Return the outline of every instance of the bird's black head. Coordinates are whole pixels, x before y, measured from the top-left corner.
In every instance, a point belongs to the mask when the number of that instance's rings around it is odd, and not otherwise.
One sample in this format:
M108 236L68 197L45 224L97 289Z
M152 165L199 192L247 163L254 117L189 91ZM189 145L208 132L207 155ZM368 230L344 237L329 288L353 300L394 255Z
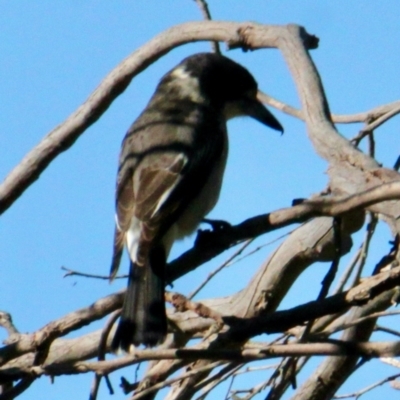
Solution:
M192 76L198 78L199 82L199 87L202 93L207 97L215 101L227 102L237 100L247 95L255 96L257 92L257 83L249 71L240 65L228 58L214 53L199 53L183 60L180 65Z
M185 59L169 73L164 77L160 84L179 89L181 96L188 98L192 101L201 103L208 102L212 107L222 108L226 119L247 115L272 128L278 130L283 131L282 127L276 119L263 105L257 98L258 85L254 78L247 69L230 59L221 55L210 53L198 53Z

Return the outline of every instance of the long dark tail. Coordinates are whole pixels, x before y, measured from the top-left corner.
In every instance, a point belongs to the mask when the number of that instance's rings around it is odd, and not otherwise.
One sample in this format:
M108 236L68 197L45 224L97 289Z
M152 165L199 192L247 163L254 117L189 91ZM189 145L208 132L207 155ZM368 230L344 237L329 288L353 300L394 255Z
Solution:
M164 340L167 332L167 322L164 297L165 281L164 277L165 265L165 251L158 247L151 250L147 261L144 266L137 266L131 262L127 292L124 301L121 317L114 337L112 343L112 348L114 351L120 348L127 352L132 344L136 346L142 344L146 346L154 346Z

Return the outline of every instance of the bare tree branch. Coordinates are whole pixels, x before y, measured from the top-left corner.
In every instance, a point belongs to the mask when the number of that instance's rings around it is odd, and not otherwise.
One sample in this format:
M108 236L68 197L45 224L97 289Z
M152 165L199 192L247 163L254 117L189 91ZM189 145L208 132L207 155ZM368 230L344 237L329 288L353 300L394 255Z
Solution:
M94 321L102 318L118 308L122 306L123 297L123 293L111 295L97 301L88 307L75 311L56 321L51 322L33 334L21 334L18 340L0 349L0 366L12 359L27 353L37 351L41 346L48 345L55 339Z

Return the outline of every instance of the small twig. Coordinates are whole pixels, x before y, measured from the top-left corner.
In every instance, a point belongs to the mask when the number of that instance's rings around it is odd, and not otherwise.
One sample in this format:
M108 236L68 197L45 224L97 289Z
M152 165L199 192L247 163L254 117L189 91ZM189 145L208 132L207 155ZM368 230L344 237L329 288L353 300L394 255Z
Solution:
M232 375L231 378L231 380L228 386L226 394L224 400L228 400L230 392L231 392L231 389L233 385L235 379L235 375Z
M209 273L206 279L194 290L188 295L188 299L191 299L200 292L211 279L226 267L232 265L232 261L238 256L252 243L254 239L247 239L243 244L236 252L232 254L229 258L213 271Z
M32 383L36 380L36 377L32 377L31 376L24 378L21 380L13 387L1 394L0 395L0 400L13 400L18 396L21 394L30 387Z
M342 243L341 236L341 217L335 217L333 223L334 237L335 251L335 255L330 268L323 280L321 290L317 300L325 299L329 291L331 284L332 284L337 272L340 260L341 254L341 246L342 248L341 241Z
M235 260L233 260L226 265L226 267L229 267L238 263L256 253L262 249L288 236L294 232L290 231L276 238L258 246L246 253L241 257L239 257Z
M256 385L250 389L235 390L231 391L232 395L240 394L242 393L246 393L247 395L242 399L245 400L249 400L253 398L264 390L269 386L269 379L268 379L264 381L257 385Z
M281 397L287 388L291 383L290 375L288 376L278 374L278 375L274 380L271 390L265 399L267 400L282 398ZM297 359L296 366L296 371L293 373L297 375L305 365L310 358L309 356ZM289 363L290 358L284 359L285 363ZM280 378L279 382L278 380L279 376Z
M212 20L211 14L207 3L205 0L195 0L199 8L202 13L204 20ZM221 54L220 46L218 41L211 41L211 43L212 51L217 54Z
M381 386L386 383L394 380L400 377L400 374L396 374L391 376L390 376L383 379L356 392L351 393L342 395L336 395L332 398L336 399L355 398L357 399L366 393L374 389L379 386Z
M341 238L341 217L335 217L333 221L333 230L334 238L335 254L332 262L330 267L321 284L322 287L316 301L324 300L327 296L330 288L333 282L335 277L338 270L341 254L342 241ZM308 321L306 326L299 340L300 343L306 341L308 336L310 333L315 320L313 319Z
M400 106L398 105L394 105L393 108L384 114L373 119L373 121L368 123L365 127L361 129L357 136L356 136L350 141L353 143L357 146L363 138L370 135L374 130L380 126L385 122L396 115L400 113Z
M356 266L361 256L363 247L365 244L365 240L360 246L356 253L354 255L339 281L337 287L334 289L333 294L337 294L343 291L347 282L348 281Z
M375 149L376 145L375 143L374 134L372 130L368 135L368 154L372 157L374 158L375 156Z
M66 271L66 272L63 277L76 276L91 278L105 280L110 280L110 276L109 275L105 275L91 274L78 271L72 270L64 266L60 266L62 270ZM129 275L120 275L113 278L116 279L125 279L129 277Z
M390 328L385 327L380 325L376 325L375 329L376 331L380 331L388 333L398 337L400 337L400 332Z
M99 344L98 357L98 361L104 361L106 352L107 342L108 337L111 330L115 322L120 315L122 310L117 310L112 313L108 319L104 327L100 337ZM95 372L95 376L92 384L90 393L89 400L96 400L101 380L103 375ZM104 375L104 377L110 394L112 395L115 393L108 375Z
M252 372L256 372L263 371L278 367L278 364L271 364L269 365L260 366L256 367L251 367L247 366L247 367L236 372L235 373L234 375L239 375Z
M347 323L344 323L331 329L327 329L320 333L324 336L324 337L349 328L360 324L368 320L374 319L376 318L390 316L399 315L400 311L381 311L383 312L379 312L373 313L367 316L359 318ZM316 333L315 335L317 336L320 334Z
M373 131L379 127L391 118L395 116L400 113L400 106L396 106L398 107L395 107L391 110L377 118L370 123L362 129L360 133L365 133L367 134Z
M378 224L378 220L377 216L373 213L369 211L369 221L367 225L366 233L364 241L362 245L361 250L359 262L354 277L351 287L354 287L360 283L362 272L366 263L367 258L372 238L375 232L377 224Z
M196 384L194 388L197 391L204 388L203 393L195 400L204 400L207 396L214 388L227 379L232 376L235 372L241 368L243 364L230 363L213 375Z
M353 123L367 123L372 120L375 120L392 112L400 107L400 101L397 101L379 106L367 111L355 114L342 115L332 114L331 118L334 123L348 124ZM283 112L284 113L299 119L304 120L301 110L295 108L259 90L258 95L259 100L268 105ZM358 135L352 139L353 142L358 140Z
M358 265L351 287L355 286L359 283L362 271L366 261L371 240L375 231L378 221L377 217L374 213L368 212L369 220L366 229L365 238L356 253L343 275L336 288L332 293L335 294L342 292L351 274L358 263Z
M259 251L265 247L266 247L291 234L293 232L291 231L280 236L268 242L258 246L246 253L242 257L237 257L253 242L255 238L250 239L245 242L241 248L230 257L222 264L208 275L205 281L200 285L191 293L189 294L188 298L192 299L212 278L224 268L229 267L238 263Z
M400 245L400 236L397 234L392 242L390 242L392 245L391 249L390 249L388 254L382 257L380 261L376 264L374 269L373 274L374 275L381 272L382 270L388 266L392 267L393 266L397 266L398 264L397 257Z
M220 365L221 364L220 360L200 368L190 370L184 373L178 377L167 380L156 384L150 387L140 391L134 394L131 398L131 400L137 400L141 399L145 397L152 392L157 391L163 388L171 385L174 383L182 380L197 374L211 370Z

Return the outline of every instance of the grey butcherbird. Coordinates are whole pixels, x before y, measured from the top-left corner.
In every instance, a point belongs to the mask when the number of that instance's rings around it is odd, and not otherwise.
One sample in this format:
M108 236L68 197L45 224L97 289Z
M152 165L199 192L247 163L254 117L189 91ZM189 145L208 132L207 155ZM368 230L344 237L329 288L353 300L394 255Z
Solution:
M164 271L167 257L173 242L194 232L202 219L215 205L219 197L228 151L227 120L234 117L247 115L276 130L283 131L282 126L257 98L257 83L251 74L242 66L224 56L208 53L199 53L185 59L162 78L153 96L147 106L130 128L123 141L120 157L116 193L116 225L113 256L110 277L115 277L125 243L131 260L128 286L119 323L112 344L114 350L121 348L128 352L131 345L153 346L165 339L167 324L164 297Z

